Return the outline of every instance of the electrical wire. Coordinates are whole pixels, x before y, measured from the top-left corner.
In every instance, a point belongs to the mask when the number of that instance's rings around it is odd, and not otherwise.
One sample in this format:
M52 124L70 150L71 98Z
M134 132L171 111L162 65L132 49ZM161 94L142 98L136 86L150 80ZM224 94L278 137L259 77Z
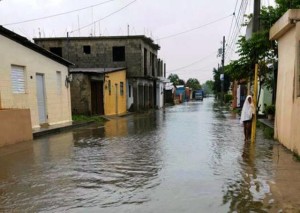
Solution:
M227 48L225 56L226 59L231 58L235 48L237 39L238 37L241 33L242 24L244 19L244 16L248 6L248 0L242 0L239 10L237 19L236 17L235 19L236 23L234 29L227 45L230 48Z
M215 51L210 54L202 58L201 59L194 62L190 64L186 65L185 66L170 70L169 72L173 72L178 70L186 68L196 64L212 56L213 55L217 54L217 51Z
M80 30L88 27L95 24L96 23L101 21L117 13L126 8L137 1L138 0L133 0L135 1L132 1L123 7L107 15L102 18L95 21L91 23L77 29L71 31L70 33L73 33Z
M156 39L157 40L162 40L173 37L183 34L199 29L204 27L215 23L223 20L229 17L233 16L233 14L230 14L230 15L220 18L216 20L203 25L199 26L195 28L190 29L185 31L170 35Z
M38 18L30 19L22 21L10 23L4 24L2 25L5 26L14 25L24 23L31 22L39 20L46 19L59 16L72 13L75 12L76 12L90 8L91 8L101 5L114 1L115 0L107 0L109 1L105 1L97 4L92 5L82 8L70 11L65 12L52 15L42 17Z

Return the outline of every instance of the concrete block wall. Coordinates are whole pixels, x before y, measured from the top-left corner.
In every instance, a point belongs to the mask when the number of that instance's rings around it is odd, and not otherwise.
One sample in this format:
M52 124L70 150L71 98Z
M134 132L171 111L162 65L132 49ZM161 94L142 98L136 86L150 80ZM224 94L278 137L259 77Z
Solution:
M73 79L71 83L71 96L72 114L74 115L81 114L86 115L90 115L91 113L91 86L89 76L87 75L82 74L78 73L73 73L72 76Z
M35 39L35 43L46 49L50 51L50 47L62 47L62 56L75 64L75 67L88 68L111 67L109 68L122 67L127 67L127 77L144 77L144 48L146 48L148 53L147 58L148 76L152 76L152 67L150 61L150 53L154 54L154 70L156 76L157 74L157 50L152 47L141 38L130 38L126 37L120 38L94 37L82 37L78 38L71 38L68 40L65 38L53 38ZM114 46L125 46L125 61L119 62L113 61L113 50L112 50ZM88 45L91 47L91 53L86 55L83 51L83 46Z

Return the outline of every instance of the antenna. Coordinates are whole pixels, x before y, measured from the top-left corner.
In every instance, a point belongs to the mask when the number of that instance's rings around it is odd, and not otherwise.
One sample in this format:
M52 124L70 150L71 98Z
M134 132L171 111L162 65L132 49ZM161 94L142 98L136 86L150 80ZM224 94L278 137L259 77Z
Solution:
M130 25L128 23L127 28L128 37L130 34Z
M77 16L78 20L78 30L79 28L78 32L80 38L80 24L79 15Z

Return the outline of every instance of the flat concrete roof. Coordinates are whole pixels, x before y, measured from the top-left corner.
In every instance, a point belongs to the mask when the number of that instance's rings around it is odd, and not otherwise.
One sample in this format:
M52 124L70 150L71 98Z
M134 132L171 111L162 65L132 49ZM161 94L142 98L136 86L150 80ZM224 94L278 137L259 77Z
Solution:
M270 30L269 37L270 40L277 40L289 30L293 27L294 27L296 22L299 21L300 21L300 9L289 9L271 28Z

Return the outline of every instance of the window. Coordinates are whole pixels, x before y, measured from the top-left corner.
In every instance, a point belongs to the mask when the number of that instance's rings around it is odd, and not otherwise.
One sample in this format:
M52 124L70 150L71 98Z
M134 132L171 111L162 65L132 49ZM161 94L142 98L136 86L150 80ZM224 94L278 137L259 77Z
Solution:
M84 46L83 47L83 53L87 54L91 54L91 46L90 45L86 45Z
M151 54L150 61L152 68L152 76L155 76L155 62L154 64L155 58L155 56L152 52Z
M111 79L110 81L109 79L108 84L109 95L111 95Z
M50 47L50 52L51 52L61 57L62 57L62 48L60 47Z
M58 71L56 73L56 77L57 81L56 79L57 83L57 95L61 95L62 89L62 85L61 87L62 83L62 78L61 73L62 72Z
M122 82L120 82L120 95L123 96L124 94L124 83Z
M128 88L129 92L128 90L129 99L131 96L131 85L129 85Z
M144 74L146 77L148 72L147 71L147 50L148 49L144 48Z
M125 46L120 46L118 47L113 47L113 61L125 61Z
M11 76L12 92L15 94L25 94L26 90L25 85L25 71L24 67L18 66L11 66Z

